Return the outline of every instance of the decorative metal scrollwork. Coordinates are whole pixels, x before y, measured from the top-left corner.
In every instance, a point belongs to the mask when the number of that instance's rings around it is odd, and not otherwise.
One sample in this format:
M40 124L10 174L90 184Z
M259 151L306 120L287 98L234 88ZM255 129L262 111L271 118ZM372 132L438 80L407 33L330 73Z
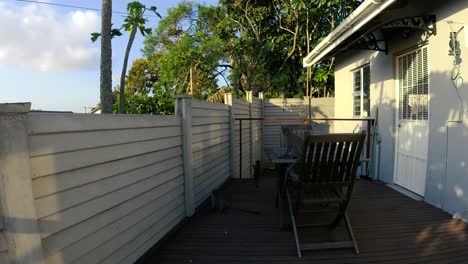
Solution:
M437 34L436 23L436 15L426 15L424 16L418 16L401 18L392 20L383 24L383 25L379 26L380 29L387 28L410 28L419 29L425 31L428 37Z
M374 31L361 36L352 46L352 49L360 49L373 50L385 52L388 53L387 42L383 37L381 38L377 37Z
M360 49L382 51L388 54L388 44L386 34L391 34L391 32L386 32L385 29L401 28L400 33L404 38L407 38L412 28L424 31L426 40L431 36L437 34L436 25L436 15L426 15L422 16L407 17L395 19L385 22L369 30L356 39L351 42L340 50L353 50Z

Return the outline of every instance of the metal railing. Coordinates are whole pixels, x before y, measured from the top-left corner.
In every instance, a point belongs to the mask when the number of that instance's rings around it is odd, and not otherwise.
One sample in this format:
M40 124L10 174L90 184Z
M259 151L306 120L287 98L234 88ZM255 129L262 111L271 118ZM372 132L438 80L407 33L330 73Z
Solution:
M361 159L361 163L365 163L365 170L363 175L361 171L361 176L370 179L369 174L369 165L371 161L372 151L373 136L375 127L375 119L371 118L292 118L270 117L264 117L262 118L235 118L236 121L239 121L239 148L240 152L239 167L239 178L243 179L242 178L242 168L243 164L242 159L243 150L242 143L242 122L245 121L302 121L306 124L312 121L322 121L326 122L339 121L359 121L367 123L366 130L366 138L365 143L366 147L365 156ZM264 141L261 142L264 144ZM252 135L249 136L252 137Z

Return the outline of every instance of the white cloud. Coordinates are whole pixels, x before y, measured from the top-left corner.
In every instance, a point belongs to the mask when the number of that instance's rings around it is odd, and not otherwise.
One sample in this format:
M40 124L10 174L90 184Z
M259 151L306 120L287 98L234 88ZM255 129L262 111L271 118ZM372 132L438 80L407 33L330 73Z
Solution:
M0 64L32 68L44 71L55 69L84 69L92 67L98 63L98 50L96 44L92 45L90 41L90 33L100 31L100 17L96 12L88 11L75 11L64 14L60 14L50 7L36 4L29 4L21 7L17 7L0 1Z

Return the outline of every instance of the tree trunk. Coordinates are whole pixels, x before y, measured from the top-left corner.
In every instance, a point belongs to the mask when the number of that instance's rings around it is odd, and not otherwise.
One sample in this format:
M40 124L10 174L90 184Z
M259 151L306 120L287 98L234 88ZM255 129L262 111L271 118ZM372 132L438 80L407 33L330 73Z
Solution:
M104 114L108 113L112 113L112 100L113 102L112 93L112 58L111 31L112 9L112 0L102 0L102 8L101 31L101 46L100 69L100 92L101 112Z
M138 26L135 22L132 27L126 49L121 75L120 82L120 86L119 107L119 114L123 114L125 110L125 80L128 62L129 54L131 50L134 41Z
M190 86L189 90L190 89L188 94L192 96L193 96L193 62L191 62L189 74L190 74Z

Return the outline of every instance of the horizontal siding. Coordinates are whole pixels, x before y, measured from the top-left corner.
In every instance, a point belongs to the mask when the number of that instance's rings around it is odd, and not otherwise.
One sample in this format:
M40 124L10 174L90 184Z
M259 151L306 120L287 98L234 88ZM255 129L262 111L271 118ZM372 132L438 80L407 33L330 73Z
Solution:
M179 125L182 119L178 116L134 115L102 115L80 114L43 114L31 113L27 115L27 126L29 135L40 134L86 131L107 130L129 129L158 127L175 126Z
M270 99L264 102L263 113L265 117L292 118L307 118L309 113L308 106L309 105L308 101L298 98L287 98L283 99ZM299 120L297 121L264 121L263 141L265 147L285 146L286 144L285 139L282 134L281 129L281 125L299 125L303 124L303 121ZM334 114L334 98L311 98L311 117L322 118L326 117L331 118L335 117ZM332 131L334 122L312 122L312 130L319 133L328 133Z
M153 245L185 216L181 118L172 116L144 116L98 115L30 114L28 118L31 153L31 168L33 176L33 191L44 250L47 263L118 263L129 258L136 259L144 253L138 247L142 245ZM43 124L50 121L50 127Z
M41 177L62 172L68 171L103 163L126 158L156 151L175 147L181 145L181 136L175 136L173 137L161 138L148 141L135 142L109 146L68 152L36 157L31 157L31 166L33 178Z
M74 132L57 134L48 134L34 135L30 137L30 150L31 156L35 156L86 149L114 145L126 144L134 142L148 141L160 138L164 138L172 136L180 136L181 132L180 127L176 126L167 127L132 129L128 129L105 131Z
M220 110L229 111L229 107L227 105L219 103L214 103L205 101L195 100L196 99L192 100L192 108L195 109L203 109L216 110Z
M308 115L307 106L303 99L297 98L286 98L284 99L271 99L264 102L264 116L267 117L292 118L306 118ZM281 131L281 125L292 125L290 124L298 125L303 124L303 121L264 121L264 135L263 141L265 149L266 148L282 146L286 146L286 141ZM264 158L267 159L266 155Z
M192 107L192 162L194 182L195 204L197 206L210 195L212 191L221 185L230 175L229 171L230 161L229 143L230 141L230 110L229 106L222 104L193 100Z
M111 177L117 175L131 172L138 169L157 164L159 162L164 160L182 155L181 147L177 146L172 148L143 154L100 164L80 169L55 174L45 177L38 178L33 181L33 193L35 198L40 198L55 193L77 187Z

